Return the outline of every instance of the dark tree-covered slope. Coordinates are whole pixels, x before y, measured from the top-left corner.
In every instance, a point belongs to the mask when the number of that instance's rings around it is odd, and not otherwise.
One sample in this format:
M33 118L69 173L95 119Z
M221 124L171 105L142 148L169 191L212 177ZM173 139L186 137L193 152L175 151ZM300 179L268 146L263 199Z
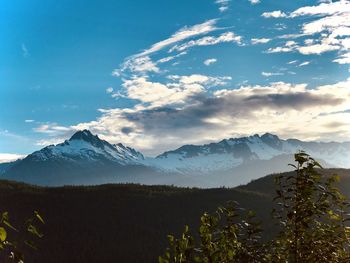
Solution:
M180 234L183 230L183 226L187 224L193 229L197 229L200 215L205 211L212 212L219 206L230 200L236 200L244 207L257 211L258 217L262 219L267 233L273 233L274 225L270 217L273 193L273 176L267 176L244 186L233 189L220 188L216 189L201 189L179 188L167 186L113 185L108 185L85 187L74 187L44 188L6 181L0 181L0 207L2 211L9 211L13 219L14 224L20 224L21 220L31 215L33 210L38 210L45 219L47 223L44 228L45 236L39 243L39 251L28 251L26 262L31 263L48 262L52 263L103 262L156 262L157 258L164 250L167 244L166 236L170 233ZM348 195L350 192L350 170L328 170L327 173L337 172L343 177L340 186Z

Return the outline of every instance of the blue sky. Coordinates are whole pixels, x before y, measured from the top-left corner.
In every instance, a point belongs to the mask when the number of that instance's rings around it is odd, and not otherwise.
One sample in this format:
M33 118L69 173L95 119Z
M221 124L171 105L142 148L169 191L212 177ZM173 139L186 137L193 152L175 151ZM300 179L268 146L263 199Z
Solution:
M62 141L79 129L87 128L112 142L121 142L153 155L186 143L204 143L225 138L272 131L283 138L292 137L309 140L348 140L350 136L349 100L350 26L350 1L291 1L259 0L143 1L24 1L4 0L0 12L0 134L0 154L27 154L46 145Z

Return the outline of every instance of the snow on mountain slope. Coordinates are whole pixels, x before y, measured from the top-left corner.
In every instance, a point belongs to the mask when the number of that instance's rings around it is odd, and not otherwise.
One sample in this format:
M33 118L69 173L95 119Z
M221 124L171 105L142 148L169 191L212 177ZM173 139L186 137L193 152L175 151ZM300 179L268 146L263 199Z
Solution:
M200 146L192 145L185 145L173 151L166 152L154 158L146 158L144 164L156 167L162 170L182 173L193 172L207 173L222 170L228 170L243 164L247 164L252 161L257 160L270 160L277 156L289 154L293 154L301 150L305 151L315 158L324 160L333 167L337 167L350 168L350 142L341 143L331 142L327 143L321 142L305 142L293 139L284 140L272 134L267 133L261 136L257 135L246 137L223 140L217 143L213 143Z
M146 158L143 164L151 166L156 167L162 170L172 172L178 172L185 173L189 171L199 173L205 173L210 171L219 170L226 170L231 168L231 167L240 165L243 161L242 158L236 158L232 155L228 154L217 154L216 153L209 155L198 155L200 156L185 158L187 157L182 157L176 154L168 154L166 158Z
M28 156L31 160L36 161L58 160L62 160L75 162L79 161L98 162L109 161L118 163L122 165L132 164L136 164L144 159L143 155L131 148L125 146L121 144L113 145L99 138L98 136L92 135L90 131L85 130L76 132L70 139L61 144L48 146L39 151L37 151Z
M202 145L185 145L175 150L166 152L154 158L146 158L139 152L120 143L113 145L92 134L87 130L76 132L71 138L60 144L48 146L29 155L24 159L5 165L0 165L0 176L5 179L27 182L42 185L83 184L97 184L115 182L132 182L152 184L172 184L184 186L210 187L229 186L235 186L263 176L269 173L282 172L290 168L287 164L293 160L291 155L300 150L304 150L316 159L332 167L350 168L350 142L339 143L333 142L307 142L294 139L283 140L275 135L267 133L261 136L257 135L247 137L226 139L219 142Z

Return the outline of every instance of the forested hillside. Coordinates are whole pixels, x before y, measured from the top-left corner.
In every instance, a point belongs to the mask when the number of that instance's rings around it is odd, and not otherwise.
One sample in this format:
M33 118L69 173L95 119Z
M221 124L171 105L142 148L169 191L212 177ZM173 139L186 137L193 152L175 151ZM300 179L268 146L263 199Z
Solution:
M198 229L200 215L205 211L212 212L219 206L230 200L237 200L241 206L257 211L258 218L263 219L263 225L267 233L273 233L275 227L270 218L270 214L274 192L273 176L268 176L244 186L233 189L200 189L180 188L165 186L117 185L108 185L85 187L74 187L44 188L5 181L0 181L0 206L2 211L9 211L14 225L21 224L23 218L27 218L36 209L45 218L46 224L43 229L45 236L38 244L39 251L27 251L26 262L34 263L48 262L52 263L71 262L141 262L156 262L158 255L162 254L167 244L166 236L170 233L180 234L183 230L183 226L187 224L193 229ZM327 175L336 172L342 176L340 187L346 193L350 193L350 170L326 170Z

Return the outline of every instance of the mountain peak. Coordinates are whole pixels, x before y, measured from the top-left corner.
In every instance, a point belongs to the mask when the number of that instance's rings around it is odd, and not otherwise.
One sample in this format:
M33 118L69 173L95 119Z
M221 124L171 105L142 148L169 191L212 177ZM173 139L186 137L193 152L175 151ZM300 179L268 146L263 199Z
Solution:
M269 139L273 140L271 139L276 140L280 139L279 138L278 136L270 133L266 133L262 135L261 138Z
M94 136L89 130L85 129L86 130L81 130L74 133L69 140L71 141L72 140L89 140L89 139L97 137L98 136Z
M74 134L72 136L69 140L70 141L78 140L82 140L91 144L97 147L101 147L103 146L103 142L97 135L93 135L89 130L85 129L86 130L82 130L78 131Z

